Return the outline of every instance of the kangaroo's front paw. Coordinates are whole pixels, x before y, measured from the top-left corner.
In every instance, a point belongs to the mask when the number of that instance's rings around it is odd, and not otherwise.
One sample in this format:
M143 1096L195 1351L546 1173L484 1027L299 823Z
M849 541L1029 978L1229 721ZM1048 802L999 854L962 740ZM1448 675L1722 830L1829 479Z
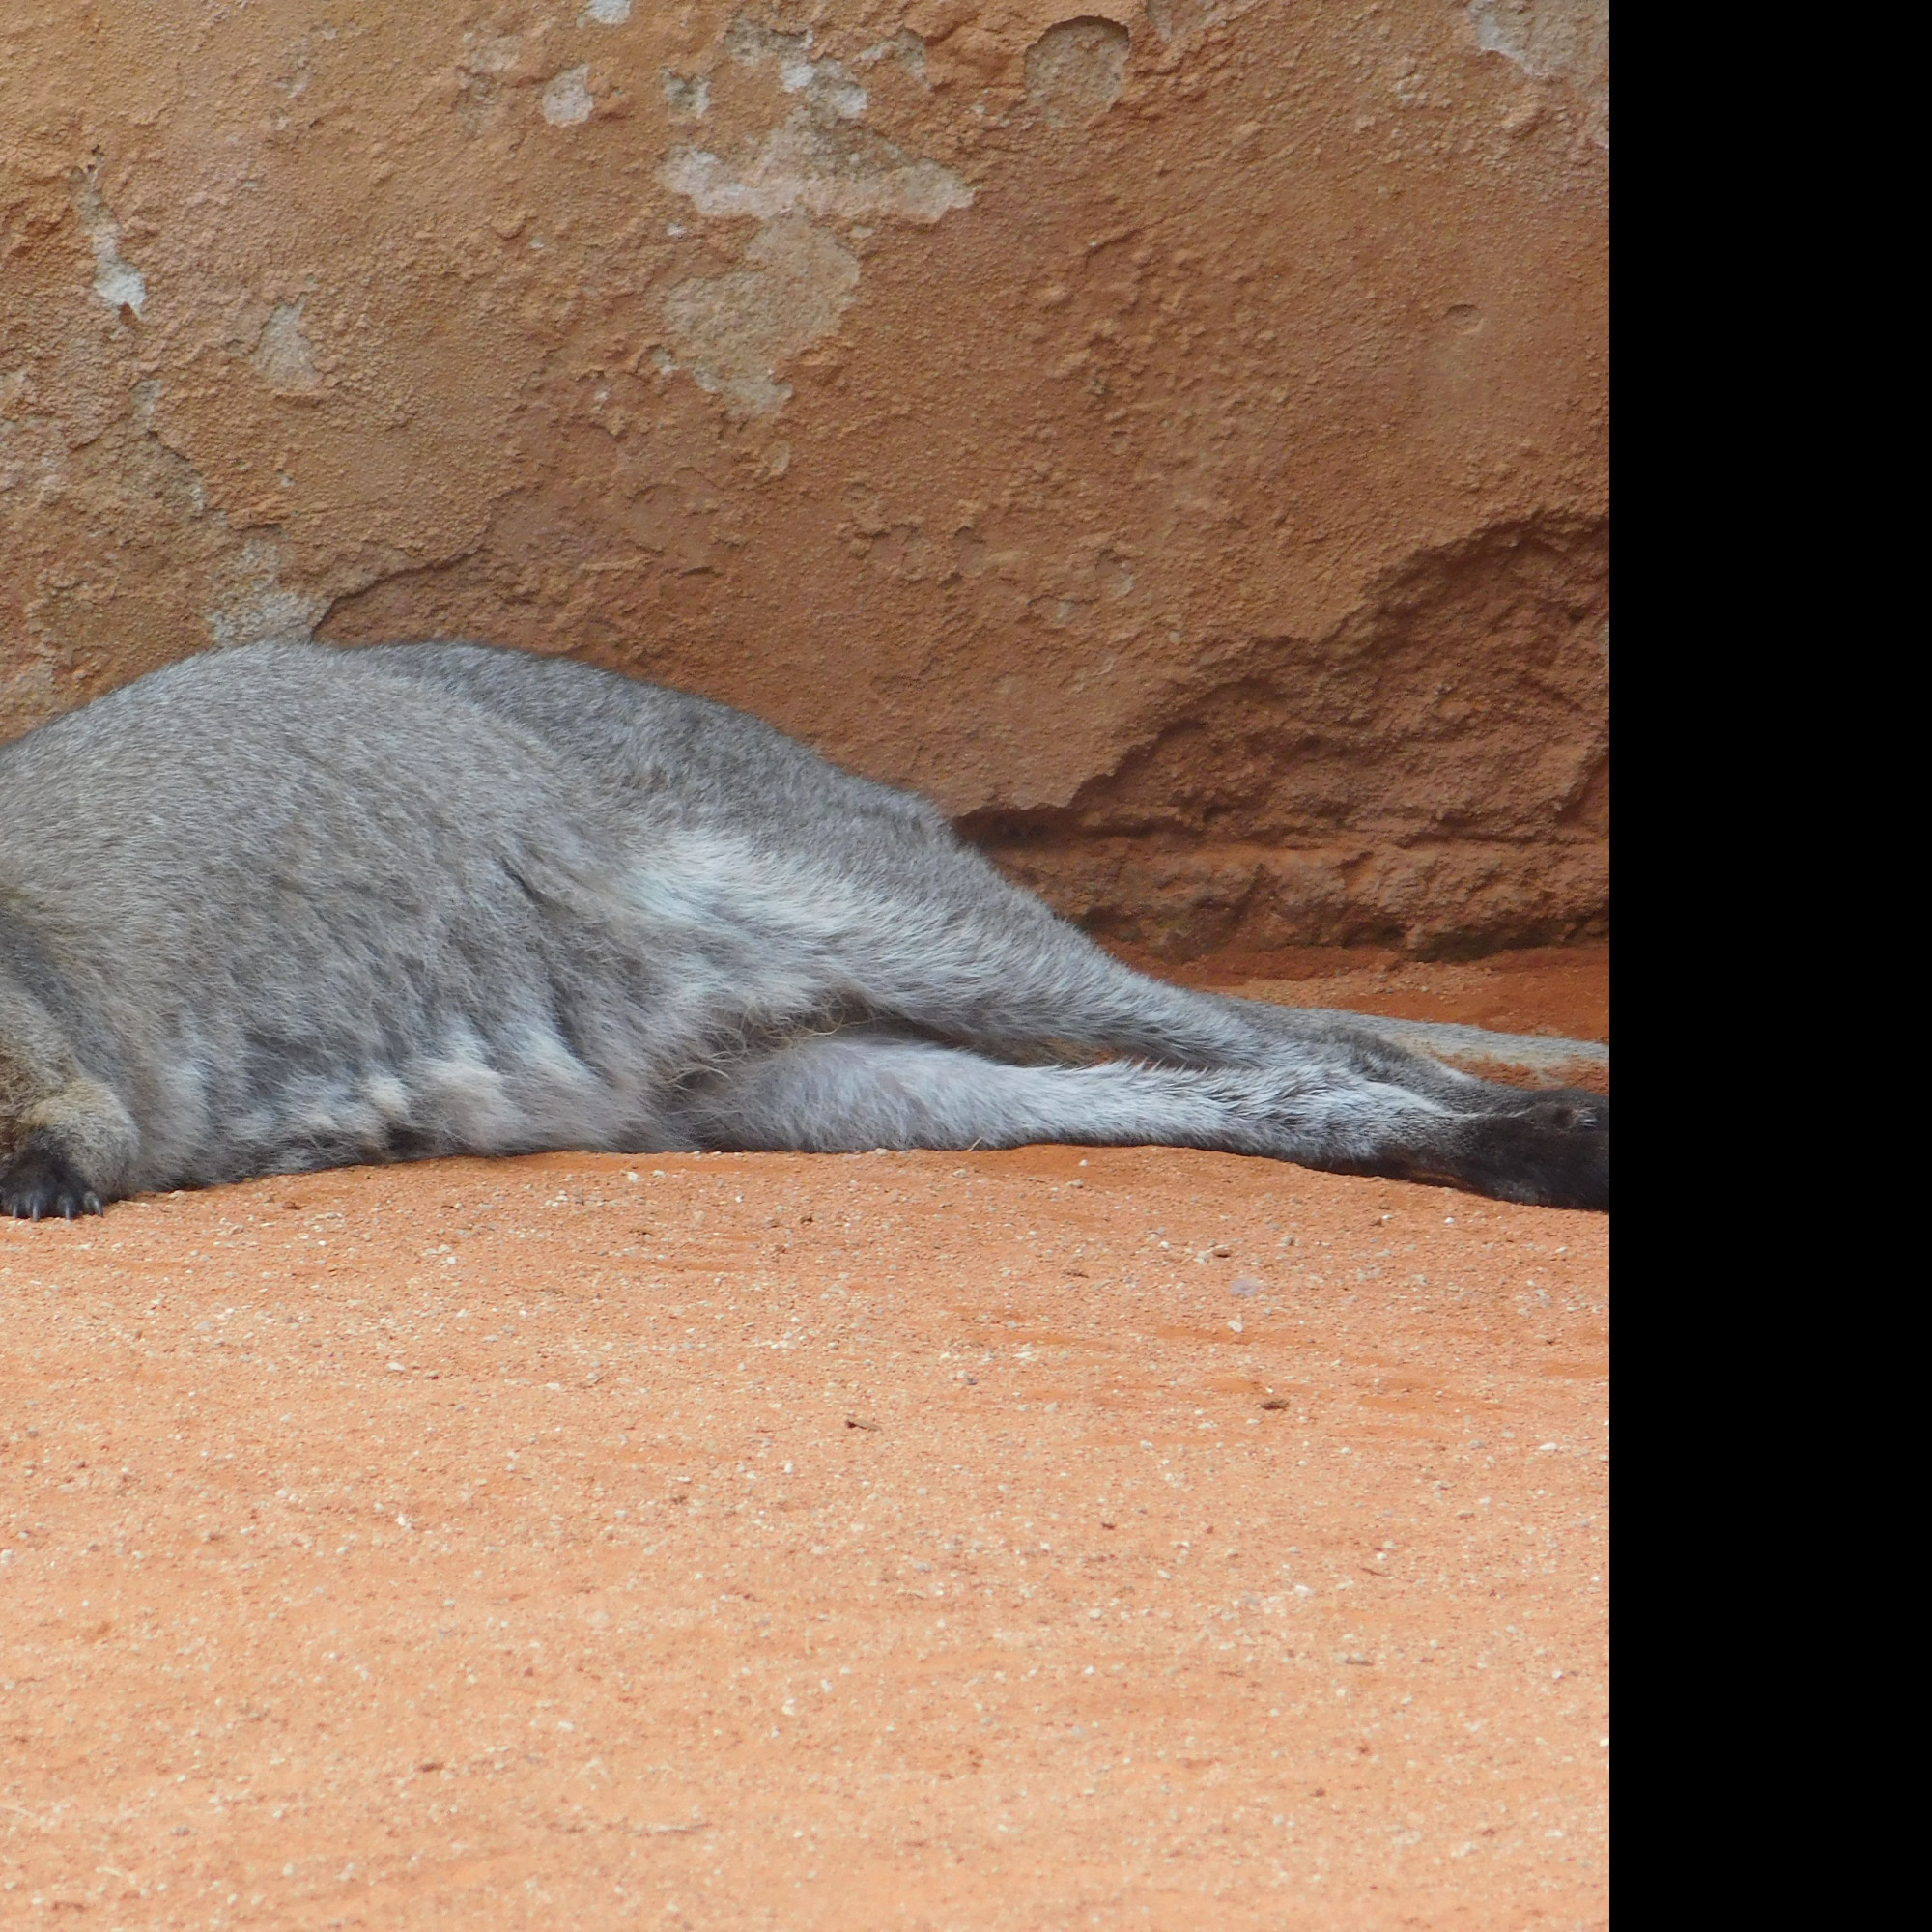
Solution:
M1518 1111L1472 1122L1464 1144L1462 1179L1478 1191L1520 1203L1607 1211L1609 1208L1609 1110L1607 1098L1586 1093L1564 1091L1535 1094Z
M51 1141L38 1133L24 1143L13 1162L0 1175L0 1214L33 1220L57 1215L71 1220L77 1214L100 1214L103 1210L99 1197Z

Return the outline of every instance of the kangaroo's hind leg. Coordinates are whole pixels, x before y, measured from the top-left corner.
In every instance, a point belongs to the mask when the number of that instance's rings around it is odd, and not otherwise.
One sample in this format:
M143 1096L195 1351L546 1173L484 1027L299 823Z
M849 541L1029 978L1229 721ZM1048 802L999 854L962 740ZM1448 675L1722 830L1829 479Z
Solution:
M892 865L873 867L862 884L832 874L796 880L799 900L815 908L838 908L818 933L827 964L851 1004L881 1018L1003 1058L1034 1058L1048 1044L1103 1054L1130 1054L1179 1066L1273 1066L1310 1047L1348 1058L1364 1074L1466 1106L1484 1092L1509 1096L1411 1050L1373 1018L1330 1010L1294 1009L1185 988L1151 978L1113 958L1033 895L1005 879L980 855L948 836Z
M1349 1091L1403 1094L1413 1103L1405 1120L1490 1121L1444 1138L1432 1127L1412 1149L1397 1139L1385 1150L1288 1156L1315 1165L1453 1179L1478 1191L1521 1200L1606 1202L1608 1101L1589 1094L1536 1092L1481 1081L1410 1049L1368 1016L1287 1009L1178 987L1144 976L1111 957L966 847L934 845L903 871L869 880L869 896L853 901L829 958L850 1004L892 1026L1008 1060L1037 1060L1045 1052L1136 1056L1175 1068L1279 1071ZM839 894L828 887L818 902L836 904Z
M1515 1200L1571 1207L1607 1208L1606 1140L1575 1131L1572 1123L1458 1113L1406 1088L1360 1078L1340 1057L1312 1053L1292 1067L1194 1069L1121 1062L1083 1066L1017 1065L863 1025L757 1052L691 1082L682 1097L682 1122L697 1142L717 1148L833 1151L877 1147L951 1149L1053 1141L1106 1145L1174 1145L1270 1156L1318 1168L1455 1182Z

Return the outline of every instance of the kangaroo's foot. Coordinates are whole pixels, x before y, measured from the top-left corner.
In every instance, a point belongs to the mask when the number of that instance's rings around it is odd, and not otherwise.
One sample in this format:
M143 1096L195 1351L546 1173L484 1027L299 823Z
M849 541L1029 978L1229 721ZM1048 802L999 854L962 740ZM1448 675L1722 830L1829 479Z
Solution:
M71 1220L77 1214L99 1214L103 1212L101 1200L49 1134L34 1133L24 1142L12 1162L0 1174L0 1214L33 1220L58 1215Z
M1454 1179L1476 1191L1521 1203L1608 1211L1609 1204L1609 1101L1604 1096L1577 1090L1519 1093L1490 1117L1463 1122L1455 1146Z

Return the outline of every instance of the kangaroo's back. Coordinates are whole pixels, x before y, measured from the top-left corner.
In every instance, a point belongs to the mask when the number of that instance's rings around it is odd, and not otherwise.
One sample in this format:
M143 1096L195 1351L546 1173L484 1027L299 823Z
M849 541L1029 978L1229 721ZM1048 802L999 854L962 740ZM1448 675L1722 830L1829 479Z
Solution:
M951 826L926 800L846 772L754 716L691 694L562 659L461 641L372 647L355 654L375 667L477 705L522 726L622 793L631 810L658 808L686 821L704 820L795 848L807 839L834 848L883 836L952 841Z

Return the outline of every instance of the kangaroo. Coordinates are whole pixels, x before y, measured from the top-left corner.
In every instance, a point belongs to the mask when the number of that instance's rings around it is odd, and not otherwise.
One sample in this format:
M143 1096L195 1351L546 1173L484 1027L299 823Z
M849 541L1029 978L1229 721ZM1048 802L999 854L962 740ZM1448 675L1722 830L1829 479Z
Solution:
M1333 1171L1439 1181L1519 1202L1607 1208L1607 1102L1596 1094L1493 1086L1411 1050L1362 1015L1290 1009L1167 985L1117 962L960 840L929 802L842 771L763 723L723 705L567 661L462 642L341 649L273 641L190 658L150 674L0 748L0 1212L71 1217L130 1194L361 1162L545 1151L967 1149L1053 1142L1182 1146L1262 1155Z

